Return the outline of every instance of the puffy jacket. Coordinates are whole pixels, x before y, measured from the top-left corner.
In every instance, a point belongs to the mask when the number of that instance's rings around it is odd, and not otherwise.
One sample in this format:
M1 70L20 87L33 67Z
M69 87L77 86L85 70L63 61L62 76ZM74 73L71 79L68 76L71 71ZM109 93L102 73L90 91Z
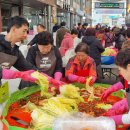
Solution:
M64 38L61 43L60 52L62 57L63 57L68 49L73 47L74 40L73 39L71 34L70 33L66 33L64 36Z
M86 43L90 48L90 54L89 52L90 57L91 57L95 60L96 64L97 65L101 64L101 53L104 52L104 49L99 40L94 36L85 36L84 38L83 36L82 42Z

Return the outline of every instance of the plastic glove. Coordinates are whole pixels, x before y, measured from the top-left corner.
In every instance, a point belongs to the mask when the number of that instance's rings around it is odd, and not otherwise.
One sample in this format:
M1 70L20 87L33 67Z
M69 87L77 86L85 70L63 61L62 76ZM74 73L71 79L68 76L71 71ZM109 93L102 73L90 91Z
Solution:
M109 109L105 114L107 116L111 116L123 114L123 113L128 112L129 109L127 99L126 98L124 99L120 101L119 101L112 106L113 107Z
M68 76L68 80L72 82L76 82L85 83L86 82L86 78L84 77L78 76L73 74L69 74Z
M110 87L102 94L101 99L104 100L113 92L117 91L124 88L123 84L120 82L117 83Z
M62 77L62 73L60 72L56 72L54 75L54 79L58 81L60 81Z
M73 74L69 74L68 76L68 80L72 82L76 82L77 81L79 76Z
M2 78L5 79L11 79L20 78L24 80L24 81L35 82L37 81L37 79L32 77L31 75L34 71L35 70L23 71L19 72L21 71L16 71L7 69L3 69L2 72Z
M79 82L83 84L86 83L86 77L83 77L79 76L77 82Z
M117 126L123 124L122 121L122 115L118 115L114 116L110 116L110 118L112 118L115 122L115 123Z
M44 73L40 73L42 74L48 78L49 83L53 85L53 87L56 87L54 88L59 89L60 86L66 83L59 81L56 80Z

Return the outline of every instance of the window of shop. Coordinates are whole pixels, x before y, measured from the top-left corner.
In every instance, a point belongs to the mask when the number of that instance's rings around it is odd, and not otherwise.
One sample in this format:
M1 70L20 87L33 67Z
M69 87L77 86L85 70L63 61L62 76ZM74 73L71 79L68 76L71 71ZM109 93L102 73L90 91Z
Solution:
M8 5L3 4L1 5L1 9L2 23L2 31L6 31L7 27L7 23L9 18L11 15L11 5L6 4Z
M19 6L18 5L10 4L6 4L2 3L1 5L1 9L2 23L2 31L6 31L7 27L8 19L13 16L18 16L19 14Z
M28 20L30 27L29 26L30 30L32 30L34 25L36 25L40 23L44 24L45 22L43 21L45 21L44 17L45 15L44 10L37 10L37 9L25 6L23 8L23 13L24 17Z

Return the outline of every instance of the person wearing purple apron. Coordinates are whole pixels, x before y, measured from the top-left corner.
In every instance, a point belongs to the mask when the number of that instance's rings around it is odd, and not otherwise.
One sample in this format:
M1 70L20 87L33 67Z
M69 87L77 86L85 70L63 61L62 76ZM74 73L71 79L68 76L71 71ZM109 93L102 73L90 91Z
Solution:
M46 31L45 32L39 33L38 36L38 41L36 45L31 47L29 50L26 58L28 62L29 62L36 67L39 71L44 73L54 78L55 80L60 81L60 80L62 76L62 60L59 50L54 46L53 45L53 38L52 34ZM23 85L20 87L23 88L25 86L27 87L27 83L26 85Z
M65 75L69 82L76 82L85 83L87 78L92 77L91 81L90 82L91 87L95 81L97 76L96 71L96 66L94 61L90 56L89 58L88 53L89 49L87 44L83 43L79 43L75 49L76 54L77 55L69 59L68 63L65 69Z

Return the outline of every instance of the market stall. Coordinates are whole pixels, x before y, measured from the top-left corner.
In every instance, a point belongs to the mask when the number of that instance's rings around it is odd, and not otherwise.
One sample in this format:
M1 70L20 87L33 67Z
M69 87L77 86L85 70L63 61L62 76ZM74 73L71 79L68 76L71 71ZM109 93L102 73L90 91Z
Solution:
M94 95L92 95L87 91L86 90L86 86L82 84L76 83L72 85L64 85L60 87L59 91L50 90L47 86L47 82L44 78L43 82L41 82L44 87L37 86L33 86L19 91L14 92L10 97L4 109L3 114L3 120L1 120L5 123L9 130L28 130L26 129L35 130L51 130L52 128L53 121L57 118L64 115L64 114L69 115L71 114L69 113L76 113L81 112L91 116L89 117L96 117L94 118L101 116L116 102L120 100L124 97L124 95L123 91L119 91L108 97L106 102L102 102L100 99L101 94L104 92L109 85L103 84L95 84L94 87ZM50 85L51 87L54 85Z
M116 102L124 98L124 93L122 90L115 93L107 98L106 102L102 102L100 99L101 94L104 92L109 85L103 84L94 84L93 95L91 93L89 89L89 92L86 88L86 85L85 85L77 83L72 84L74 85L68 84L61 86L59 90L53 88L53 86L51 83L48 87L48 82L45 77L43 79L39 81L38 86L34 86L18 91L14 92L10 97L4 109L3 113L3 117L2 121L5 123L6 127L10 130L28 130L26 129L35 130L52 130L52 125L54 120L65 114L69 116L71 112L72 114L80 112L85 113L85 114L98 119L97 117L101 116ZM125 127L124 126L120 126L120 130ZM49 89L52 88L54 89ZM92 130L94 129L89 129Z

